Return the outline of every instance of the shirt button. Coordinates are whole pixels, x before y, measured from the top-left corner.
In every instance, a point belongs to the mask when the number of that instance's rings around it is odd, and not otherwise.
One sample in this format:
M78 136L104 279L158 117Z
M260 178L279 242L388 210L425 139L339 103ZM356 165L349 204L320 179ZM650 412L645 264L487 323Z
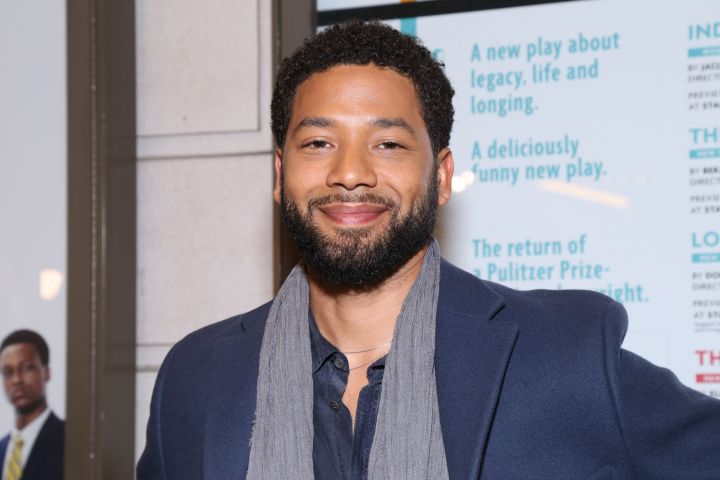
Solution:
M339 358L335 358L334 360L334 364L338 370L343 370L345 366L343 361Z
M338 402L337 402L333 400L329 404L332 409L337 412L338 411L340 410L340 406L339 406Z

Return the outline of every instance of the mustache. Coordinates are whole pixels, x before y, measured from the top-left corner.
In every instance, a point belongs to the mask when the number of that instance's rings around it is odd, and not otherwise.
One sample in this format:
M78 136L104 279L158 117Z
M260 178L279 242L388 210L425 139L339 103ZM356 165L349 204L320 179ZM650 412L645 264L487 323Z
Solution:
M386 206L390 208L395 208L396 206L395 202L391 199L367 192L360 193L336 193L314 198L308 202L308 210L312 210L325 205L336 203L371 203Z

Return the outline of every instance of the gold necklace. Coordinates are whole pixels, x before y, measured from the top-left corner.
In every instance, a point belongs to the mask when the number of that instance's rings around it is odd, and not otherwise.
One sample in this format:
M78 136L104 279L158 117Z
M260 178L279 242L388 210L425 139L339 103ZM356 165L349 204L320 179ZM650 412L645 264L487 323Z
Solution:
M377 350L387 345L391 344L392 340L393 339L390 339L374 347L366 349L361 350L349 351L341 351L339 352L345 355L347 355L365 353Z
M373 363L389 353L389 349L384 352L384 353L377 357L369 361L353 367L348 369L348 371L352 371L367 365Z

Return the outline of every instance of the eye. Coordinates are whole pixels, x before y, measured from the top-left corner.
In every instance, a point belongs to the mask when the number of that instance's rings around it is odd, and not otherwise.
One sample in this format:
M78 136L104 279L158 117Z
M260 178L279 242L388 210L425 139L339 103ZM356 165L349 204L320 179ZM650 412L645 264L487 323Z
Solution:
M392 141L386 141L379 144L378 148L385 150L391 150L404 148L404 146L396 142Z
M32 363L31 364L27 364L23 365L22 370L25 373L29 373L33 372L38 369L38 366L36 364Z
M317 149L325 149L330 147L331 146L329 142L319 139L314 139L302 144L302 148Z

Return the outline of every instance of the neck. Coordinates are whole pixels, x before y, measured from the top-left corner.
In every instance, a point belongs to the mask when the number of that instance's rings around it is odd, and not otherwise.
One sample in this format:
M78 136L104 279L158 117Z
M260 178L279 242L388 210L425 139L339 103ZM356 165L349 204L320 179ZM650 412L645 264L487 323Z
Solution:
M41 398L34 404L20 410L16 411L16 427L18 430L22 430L45 411L47 407L47 404L45 398Z
M396 321L406 296L420 273L427 247L424 247L391 276L372 289L359 291L331 288L323 284L309 271L310 305L318 327L323 336L341 351L356 350L372 347L392 338Z

